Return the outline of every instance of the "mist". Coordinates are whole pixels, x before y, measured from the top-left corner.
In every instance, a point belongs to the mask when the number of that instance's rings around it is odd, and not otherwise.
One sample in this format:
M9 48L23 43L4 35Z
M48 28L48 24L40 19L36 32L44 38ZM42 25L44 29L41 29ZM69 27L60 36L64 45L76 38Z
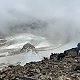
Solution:
M78 41L79 43L80 38L79 33L80 35L80 21L79 23L80 19L80 1L78 0L66 0L68 1L62 0L5 0L7 1L3 0L0 0L0 36L3 37L15 35L23 33L30 33L36 35L45 37L46 39L55 44L56 43L62 43L60 44L65 43L63 44L68 43L72 41Z

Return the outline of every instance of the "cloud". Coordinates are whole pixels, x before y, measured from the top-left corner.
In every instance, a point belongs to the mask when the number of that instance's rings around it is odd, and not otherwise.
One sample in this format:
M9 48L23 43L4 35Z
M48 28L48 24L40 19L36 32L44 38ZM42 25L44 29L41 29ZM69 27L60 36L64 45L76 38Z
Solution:
M78 40L79 42L80 38L79 36L80 32L80 17L79 19L80 15L80 1L78 0L66 0L68 1L62 0L55 0L57 1L53 0L5 0L7 1L3 0L0 0L0 32L1 32L8 36L9 35L11 35L13 33L17 34L23 32L30 32L30 33L42 36L44 36L49 40L53 42L69 42L73 40ZM45 28L44 26L45 24Z

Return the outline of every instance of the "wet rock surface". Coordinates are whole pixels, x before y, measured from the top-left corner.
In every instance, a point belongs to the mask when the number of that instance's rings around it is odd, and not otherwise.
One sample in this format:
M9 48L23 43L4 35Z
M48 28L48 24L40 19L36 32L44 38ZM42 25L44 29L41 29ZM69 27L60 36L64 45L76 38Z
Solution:
M45 58L41 61L37 62L33 62L27 63L23 66L19 65L15 66L14 65L10 65L7 67L6 67L0 71L0 80L80 80L80 56L77 56L76 51L76 49L72 49L64 51L64 53L58 54L52 54L52 52L49 59L47 58Z

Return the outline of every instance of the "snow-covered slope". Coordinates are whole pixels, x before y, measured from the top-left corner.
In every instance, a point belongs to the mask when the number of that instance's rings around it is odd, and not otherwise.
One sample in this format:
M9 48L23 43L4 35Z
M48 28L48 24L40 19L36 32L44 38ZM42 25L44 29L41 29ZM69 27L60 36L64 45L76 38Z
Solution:
M5 38L5 40L1 43L3 44L0 48L0 67L1 67L11 64L15 64L13 65L19 64L23 65L28 62L35 61L39 61L43 59L43 57L49 57L52 52L54 53L55 51L55 53L59 52L63 52L65 50L69 49L73 47L76 47L77 43L77 41L73 41L69 43L63 44L52 44L49 42L48 42L46 38L40 36L36 36L31 34L22 34L18 35ZM36 49L38 53L32 52L32 51L20 53L20 49L22 48L24 44L27 44L25 43L30 43L35 46Z

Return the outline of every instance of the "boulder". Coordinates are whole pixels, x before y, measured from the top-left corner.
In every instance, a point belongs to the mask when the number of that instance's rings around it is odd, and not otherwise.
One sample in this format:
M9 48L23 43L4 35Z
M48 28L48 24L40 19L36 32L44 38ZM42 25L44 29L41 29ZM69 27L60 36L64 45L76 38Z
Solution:
M36 52L36 50L34 46L32 44L28 43L26 44L22 47L21 52L27 51L28 52L31 50Z

